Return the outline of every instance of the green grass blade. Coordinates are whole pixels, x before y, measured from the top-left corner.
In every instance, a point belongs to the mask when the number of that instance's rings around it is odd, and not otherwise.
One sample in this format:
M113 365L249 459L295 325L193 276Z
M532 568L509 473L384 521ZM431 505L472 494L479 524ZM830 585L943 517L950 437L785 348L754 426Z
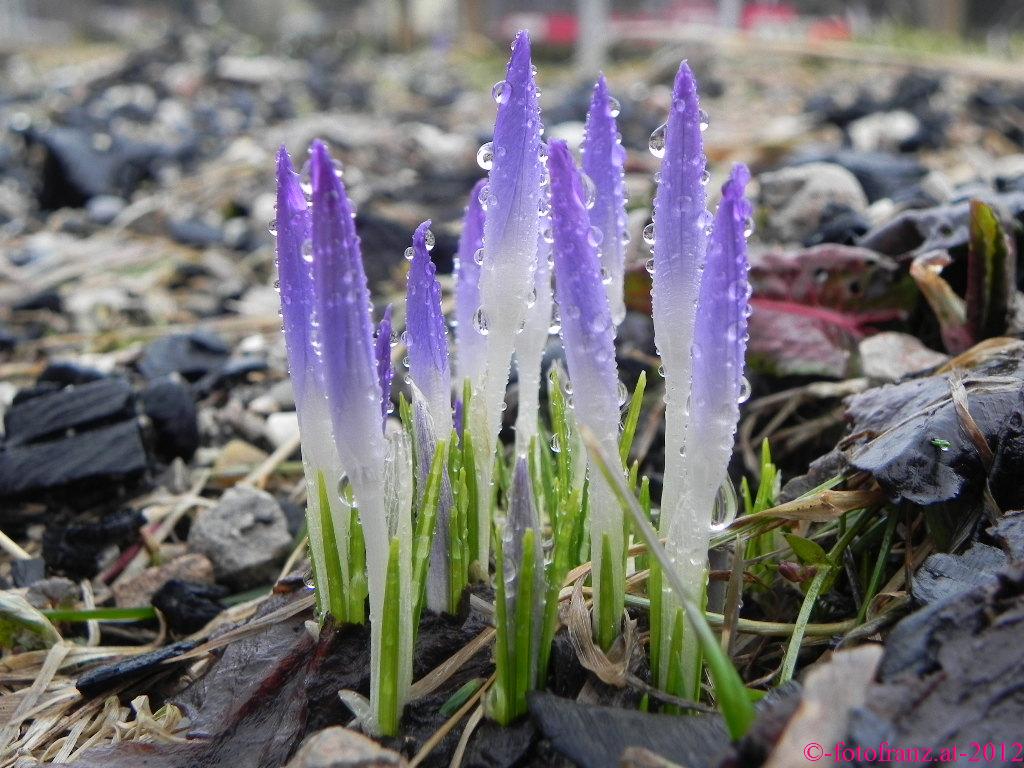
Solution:
M642 371L639 377L631 399L625 420L619 448L620 458L623 465L627 465L635 434L642 406L646 383L646 371Z
M442 477L446 454L446 443L442 441L437 444L429 471L422 507L417 515L412 558L414 607L413 614L414 626L418 626L425 597L429 557L436 523Z
M696 603L674 570L666 552L651 524L646 518L636 499L629 494L620 472L614 470L599 443L588 430L583 430L589 456L593 459L615 493L624 510L632 515L642 538L648 546L651 554L657 558L663 575L681 603L690 624L694 629L714 685L716 700L732 739L739 739L748 731L755 718L754 708L741 678L731 661L723 652L707 621L703 611Z
M398 703L400 636L400 542L397 537L391 540L385 590L381 634L380 666L377 723L380 734L392 736L397 735L400 716Z
M344 592L344 580L343 569L325 477L323 471L317 471L317 484L321 522L321 531L324 544L325 556L326 584L317 584L318 589L325 587L328 597L328 610L338 624L348 623L348 612Z

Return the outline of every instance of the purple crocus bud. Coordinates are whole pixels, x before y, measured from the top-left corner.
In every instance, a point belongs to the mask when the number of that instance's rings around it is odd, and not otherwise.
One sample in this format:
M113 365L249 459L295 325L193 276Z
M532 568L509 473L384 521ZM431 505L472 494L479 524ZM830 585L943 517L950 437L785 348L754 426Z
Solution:
M696 309L711 222L706 196L706 161L701 133L706 124L706 117L699 107L696 81L688 65L683 61L676 76L668 122L651 135L651 151L662 158L659 182L654 203L653 258L649 263L653 271L652 291L655 337L666 381L666 416L665 478L662 499L662 532L672 525L681 502L686 468L684 460L686 428L690 416L691 358Z
M745 165L737 164L723 188L723 195L716 214L700 291L693 349L693 381L691 397L693 408L690 430L694 444L701 446L701 462L694 462L692 493L705 495L693 504L694 511L706 514L709 526L716 491L725 479L728 462L732 453L740 403L748 395L748 386L743 374L749 310L749 291L746 233L753 209L743 193L751 175Z
M517 332L525 320L527 300L533 287L542 175L539 102L530 57L530 41L526 32L520 32L514 42L505 80L495 85L493 92L498 108L492 145L493 157L487 185L480 193L486 213L484 228L484 251L480 277L480 306L473 323L478 332L487 336L485 364L475 384L469 422L477 449L478 488L481 495L477 507L481 518L478 522L477 563L486 563L489 546L489 491L494 452Z
M626 244L628 240L624 170L626 152L621 143L616 120L619 105L609 94L605 77L601 74L594 88L586 123L582 163L583 169L594 184L594 202L590 217L593 238L597 239L605 286L613 321L617 326L625 317L623 285Z
M618 456L618 432L619 420L618 381L611 316L601 277L599 259L591 237L582 180L566 144L561 141L551 141L548 163L551 179L554 266L556 295L562 314L561 331L578 421L592 431L608 456ZM607 536L615 557L612 567L615 600L622 601L624 577L622 562L618 556L623 550L623 528L621 508L602 474L597 471L590 471L591 552L595 574L601 574L603 539ZM594 591L595 615L600 615L600 600L605 597ZM621 615L622 604L616 606L615 615Z
M320 366L313 345L311 318L313 299L311 219L308 205L286 149L282 145L277 156L277 257L283 324L291 379L297 405L307 396L307 379L319 390L316 381Z
M381 390L381 399L382 419L385 424L391 408L390 398L394 371L391 353L392 321L392 305L388 304L376 331L375 353L378 377Z
M459 384L467 379L474 381L480 377L484 365L486 345L486 338L475 327L477 313L480 306L480 267L483 262L483 244L484 210L479 200L487 182L482 178L472 189L464 215L462 232L459 240L457 254L458 264L457 271L455 316L456 324L456 360Z
M406 318L410 376L425 398L433 425L435 440L447 440L452 428L451 391L451 379L448 355L448 342L444 317L441 306L441 289L436 277L436 269L430 258L429 249L433 237L429 229L431 221L425 221L417 228L413 236L413 257L408 275Z
M369 293L350 201L325 145L317 140L311 147L313 269L318 338L323 364L323 381L329 407L329 419L340 465L353 491L365 537L371 624L379 626L382 614L389 541L384 495L386 443L381 427L382 396L375 355ZM371 651L373 658L379 658L380 632L372 632ZM379 690L374 678L371 691Z

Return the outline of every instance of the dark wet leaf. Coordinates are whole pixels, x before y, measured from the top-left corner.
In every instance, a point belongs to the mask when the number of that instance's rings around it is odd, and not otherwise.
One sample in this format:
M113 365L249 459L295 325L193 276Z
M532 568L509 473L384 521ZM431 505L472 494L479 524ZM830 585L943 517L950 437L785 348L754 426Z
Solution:
M1020 507L1022 488L1017 480L1024 463L1024 343L1012 342L983 357L974 367L963 374L969 412L994 455L990 473L963 426L951 396L949 373L945 373L873 389L849 399L847 415L853 424L853 433L843 448L852 467L871 473L894 502L905 501L930 508L928 520L931 532L941 547L949 546L970 527L972 517L979 513L986 480L1000 509Z

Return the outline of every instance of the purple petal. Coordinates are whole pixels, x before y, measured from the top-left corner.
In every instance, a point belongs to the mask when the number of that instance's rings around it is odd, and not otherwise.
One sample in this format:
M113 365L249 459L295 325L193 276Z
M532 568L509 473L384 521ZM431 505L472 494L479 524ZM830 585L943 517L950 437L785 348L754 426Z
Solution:
M483 246L484 212L480 202L481 191L486 187L486 179L481 179L472 189L463 220L463 229L459 239L457 255L458 260L455 315L456 325L456 358L460 383L466 379L474 380L479 377L484 361L486 338L475 329L475 315L480 306L480 266L477 262L477 253Z
M386 422L390 408L391 389L394 373L391 353L392 321L392 305L388 304L376 331L375 353L378 378L381 390L381 405L383 422Z
M590 221L600 235L599 251L601 264L605 272L606 288L613 321L617 324L624 318L623 279L626 246L624 240L627 229L625 182L623 169L626 153L621 144L611 98L605 78L601 75L594 88L586 123L582 163L584 171L594 183L595 191L594 205L590 212Z
M324 144L318 141L311 148L311 169L313 192L312 232L313 236L313 268L324 383L330 405L332 425L340 459L344 468L351 474L361 468L379 466L384 452L381 425L381 391L375 356L369 294L360 252L360 242L355 230L351 204Z
M582 180L564 141L551 141L548 164L551 178L554 266L556 293L562 316L561 333L572 386L576 420L592 431L608 456L618 456L618 428L619 420L618 383L611 316L601 277L598 256L589 234L590 224L585 205ZM613 553L621 553L623 546L622 510L604 476L592 469L589 489L591 554L595 573L602 573L603 545L606 536ZM614 557L610 566L613 585L611 594L594 591L595 614L600 615L600 604L608 598L616 602L611 609L616 616L622 609L624 574L622 558Z
M283 325L291 377L297 403L301 403L307 395L307 377L316 378L319 367L313 345L311 320L313 300L313 284L311 258L311 219L309 209L286 149L282 145L277 156L277 257Z
M670 523L676 505L681 496L685 469L683 455L692 375L691 356L696 308L711 219L707 206L705 180L706 163L701 129L704 118L699 106L696 81L687 64L683 61L676 77L670 114L664 132L664 151L655 203L652 298L656 345L661 357L666 383L666 463L663 496L663 525Z
M499 99L493 142L493 161L485 194L484 255L480 278L481 313L475 326L487 333L485 362L474 385L475 394L469 416L477 451L477 467L481 475L478 485L481 495L478 510L481 516L476 556L485 563L490 543L488 532L489 505L487 496L500 420L517 332L524 322L528 295L533 287L542 175L539 104L530 57L529 35L521 31L514 43L505 81L496 89Z
M448 356L448 342L444 317L441 306L441 291L426 243L431 221L425 221L417 229L413 237L413 256L407 283L407 330L410 376L425 397L435 429L435 440L446 440L451 430L451 381Z
M561 329L569 371L575 394L577 418L595 432L600 440L616 439L619 417L617 372L614 352L613 329L596 250L589 236L590 224L584 200L585 193L581 178L565 142L552 140L548 164L551 176L554 267L557 300L561 309L562 325Z
M724 479L726 466L733 447L733 439L739 414L738 404L745 388L743 370L746 345L749 289L746 236L745 231L753 209L743 193L751 175L745 165L737 164L723 188L723 196L717 211L700 292L693 350L692 418L694 434L700 445L719 456L706 456L706 464L719 475L718 484Z

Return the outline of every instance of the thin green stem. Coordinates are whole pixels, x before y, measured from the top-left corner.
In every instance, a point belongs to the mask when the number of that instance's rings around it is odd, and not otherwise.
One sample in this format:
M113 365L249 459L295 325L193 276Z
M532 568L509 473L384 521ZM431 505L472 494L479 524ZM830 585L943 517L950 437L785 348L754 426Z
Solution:
M857 618L858 623L862 623L865 619L869 605L874 598L880 586L891 550L898 518L898 514L889 514L886 521L886 525L880 548Z

